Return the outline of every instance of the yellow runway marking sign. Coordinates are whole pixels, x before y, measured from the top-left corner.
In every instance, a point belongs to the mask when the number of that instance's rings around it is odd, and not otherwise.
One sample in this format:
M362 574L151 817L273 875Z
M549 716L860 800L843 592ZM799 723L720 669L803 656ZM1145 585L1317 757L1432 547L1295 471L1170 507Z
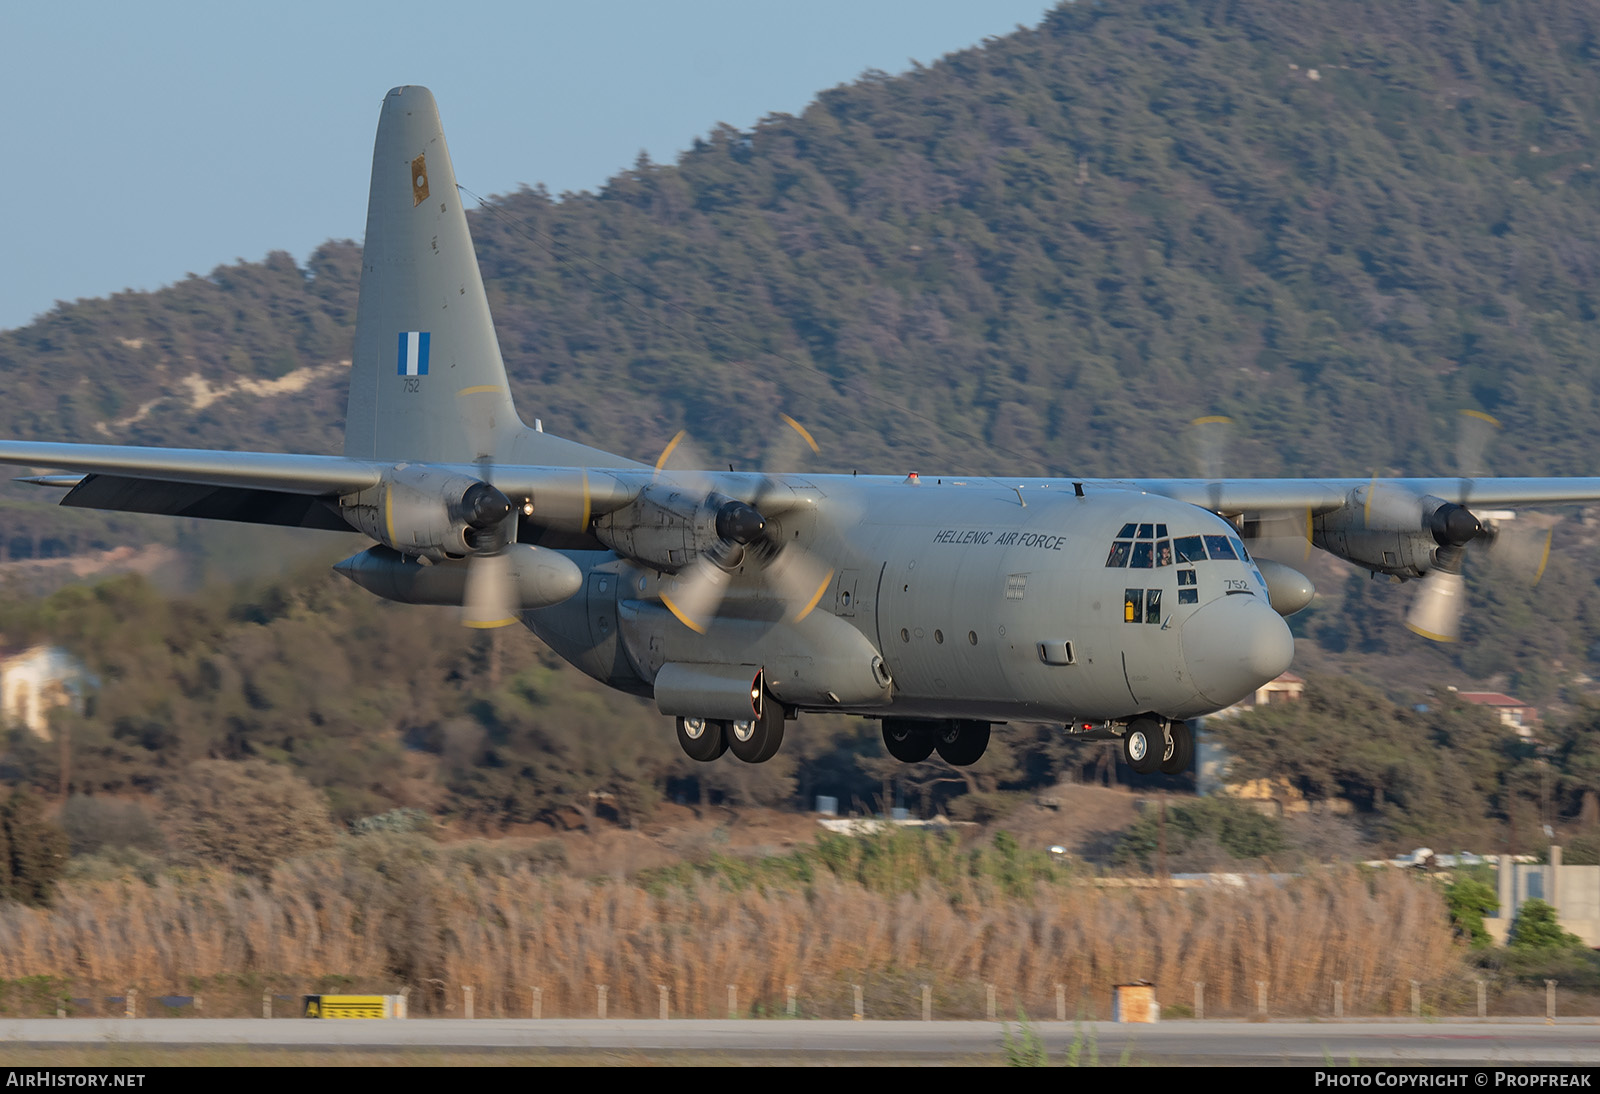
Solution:
M309 1018L340 1019L353 1019L364 1018L379 1019L393 1016L392 996L376 995L306 995L304 999L303 1016Z

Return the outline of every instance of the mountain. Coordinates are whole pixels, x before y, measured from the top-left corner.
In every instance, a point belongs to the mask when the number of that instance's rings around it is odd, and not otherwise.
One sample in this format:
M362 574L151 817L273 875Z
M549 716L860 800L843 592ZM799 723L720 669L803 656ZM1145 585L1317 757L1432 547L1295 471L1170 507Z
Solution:
M747 132L719 126L671 166L641 160L595 193L519 192L483 200L471 223L521 410L551 431L648 460L682 427L716 463L789 465L780 410L801 419L824 445L814 469L989 473L1186 474L1195 470L1183 426L1201 413L1235 418L1229 474L1447 473L1455 469L1455 410L1481 408L1504 422L1489 462L1495 473L1595 473L1590 437L1600 430L1600 330L1593 277L1600 264L1600 157L1593 132L1600 96L1600 7L1582 2L1066 3L1031 27L895 77L876 72L822 94L800 116L772 115ZM30 326L0 333L0 433L23 437L336 452L361 258L354 243L329 242L301 268L281 253L159 290L63 305ZM1582 609L1560 651L1580 658L1600 634L1600 610ZM1585 579L1562 602L1594 596Z

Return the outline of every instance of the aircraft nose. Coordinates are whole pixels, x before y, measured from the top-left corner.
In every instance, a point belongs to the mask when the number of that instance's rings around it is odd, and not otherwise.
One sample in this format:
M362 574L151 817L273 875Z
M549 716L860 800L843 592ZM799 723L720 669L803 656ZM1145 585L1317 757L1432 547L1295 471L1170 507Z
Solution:
M1294 643L1288 625L1264 600L1254 595L1227 595L1204 605L1182 625L1181 648L1192 682L1201 695L1222 707L1236 703L1288 669L1293 659Z

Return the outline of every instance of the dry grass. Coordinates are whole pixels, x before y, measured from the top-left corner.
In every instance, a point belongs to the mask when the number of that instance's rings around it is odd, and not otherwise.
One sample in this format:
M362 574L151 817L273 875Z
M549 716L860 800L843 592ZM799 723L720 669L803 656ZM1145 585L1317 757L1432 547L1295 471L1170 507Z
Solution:
M209 1015L259 1013L261 991L409 990L414 1013L461 1014L461 985L474 985L477 1016L526 1016L537 986L545 1017L594 1015L597 985L606 985L611 1017L655 1016L666 984L673 1016L726 1017L731 984L740 1014L782 1016L791 984L804 1017L848 1017L852 984L864 984L869 1017L919 1017L921 984L931 985L938 1017L979 1017L985 1012L985 984L995 984L1001 1016L1054 1017L1057 984L1064 985L1072 1016L1107 1017L1110 985L1139 977L1153 981L1163 1004L1192 1002L1194 980L1205 981L1208 1015L1254 1011L1257 980L1266 980L1274 1014L1327 1014L1331 981L1343 980L1346 1014L1406 1013L1411 979L1422 981L1431 1008L1460 994L1462 960L1435 889L1399 873L1324 872L1280 884L1197 891L1098 888L1088 883L1036 885L1024 898L1008 897L982 878L891 895L823 874L809 884L734 890L714 876L648 889L630 881L549 876L528 863L463 860L416 845L379 843L385 852L330 854L285 864L266 883L220 874L66 884L54 909L0 908L0 1013L52 1013L59 997L100 998L135 986L143 997L203 990Z

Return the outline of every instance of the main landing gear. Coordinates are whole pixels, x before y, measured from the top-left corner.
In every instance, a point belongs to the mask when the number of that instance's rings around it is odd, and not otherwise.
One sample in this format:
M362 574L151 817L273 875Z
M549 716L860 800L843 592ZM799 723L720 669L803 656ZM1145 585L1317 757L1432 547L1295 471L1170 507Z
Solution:
M763 705L763 715L758 719L733 721L678 717L676 721L679 745L688 757L699 762L711 762L731 750L735 756L747 763L762 763L772 758L780 749L784 734L784 711L781 703L769 702Z
M1149 774L1159 771L1164 774L1175 775L1188 771L1194 759L1194 746L1193 735L1187 723L1162 719L1152 715L1143 715L1127 723L1122 739L1124 760L1136 773Z
M881 725L886 751L901 762L914 763L926 760L936 749L942 759L954 766L967 766L977 761L984 753L990 740L990 723L982 721L938 719L885 718Z

